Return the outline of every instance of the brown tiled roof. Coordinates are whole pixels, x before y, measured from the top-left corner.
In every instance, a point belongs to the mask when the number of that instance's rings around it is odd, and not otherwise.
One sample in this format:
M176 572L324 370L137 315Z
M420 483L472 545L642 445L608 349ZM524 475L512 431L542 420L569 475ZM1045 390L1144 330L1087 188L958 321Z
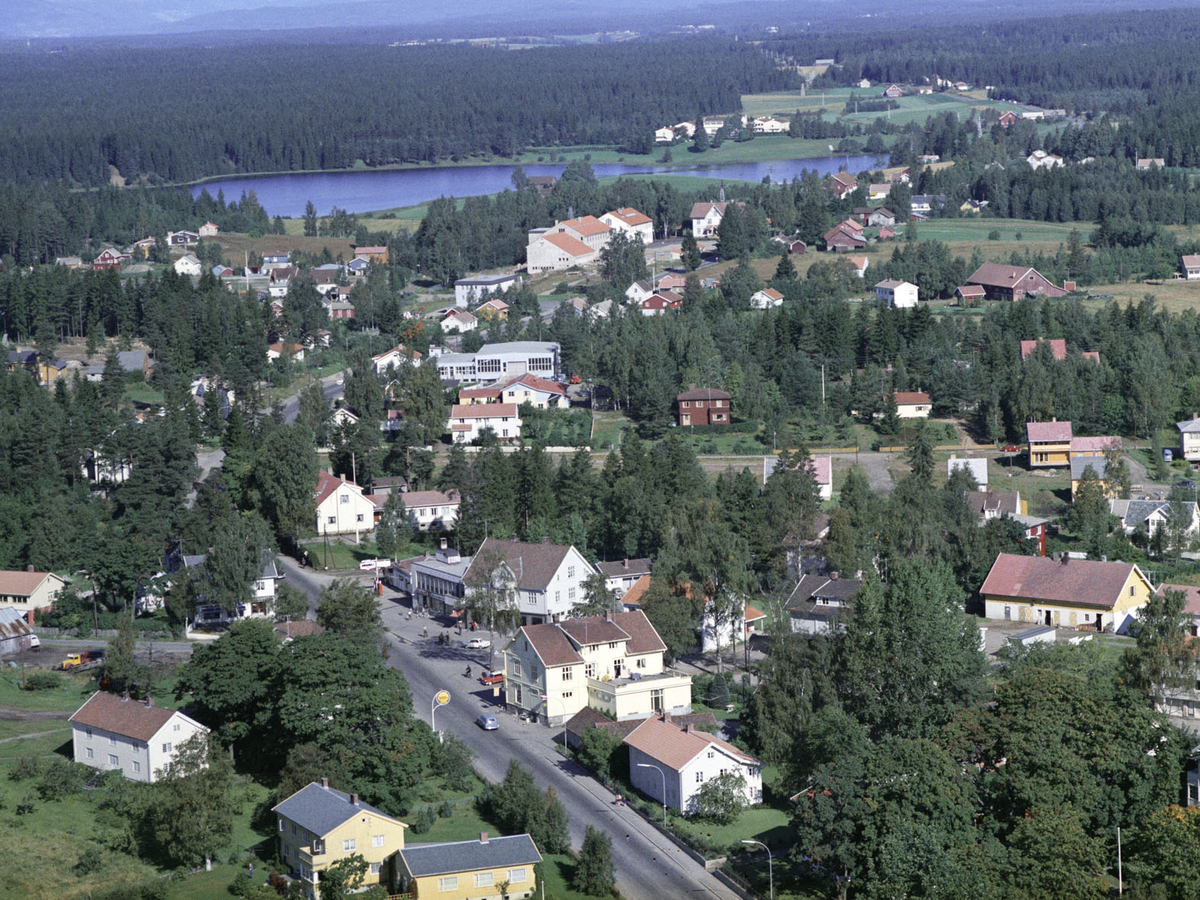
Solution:
M554 394L565 394L566 390L565 386L557 382L537 376L531 373L526 373L508 382L505 386L506 388L518 384L525 386L538 391Z
M651 576L647 574L640 577L620 599L621 604L640 605L641 599L650 587L651 581Z
M538 625L523 626L520 630L520 635L526 639L546 668L582 663L583 659L575 649L566 635L557 624L542 624Z
M1027 438L1030 443L1045 442L1070 442L1073 436L1072 431L1072 423L1068 421L1058 422L1033 422L1027 423Z
M744 621L747 623L759 620L766 618L766 614L748 603L744 603Z
M559 224L570 228L578 233L588 236L603 233L612 230L609 226L593 216L584 216L573 219L565 220Z
M857 179L852 175L846 172L837 172L832 175L831 179L842 184L856 186L857 184Z
M148 706L144 701L128 700L111 693L97 692L68 720L74 723L100 729L143 742L149 742L177 711L152 705Z
M984 297L986 293L985 289L981 286L975 285L966 285L957 287L956 291L963 297Z
M1138 567L1129 563L1070 559L1065 556L1060 560L1050 558L1000 553L980 590L980 594L1053 602L1063 602L1108 609L1112 609L1121 597L1121 591L1130 575Z
M613 621L597 616L589 616L560 621L557 625L578 645L588 645L619 641L629 641L632 636Z
M58 578L59 577L47 572L32 572L17 570L1 570L0 575L0 594L22 596L30 596L46 578Z
M460 503L457 494L452 491L448 493L434 490L429 491L407 492L400 494L406 509L412 509L420 507L437 506L443 506Z
M652 222L650 218L636 209L627 207L611 211L607 214L620 220L631 227Z
M1052 355L1055 360L1061 361L1067 359L1067 351L1066 344L1064 339L1041 339L1037 340L1023 340L1020 342L1021 358L1024 360L1034 353L1039 343L1048 343L1050 347Z
M585 706L567 721L564 727L566 731L580 736L587 728L610 722L606 716L594 709Z
M475 557L477 559L491 553L498 553L515 575L521 589L543 591L547 589L552 579L571 549L569 545L534 543L488 538L480 547ZM510 404L491 404L490 406L513 406ZM470 579L470 568L463 578Z
M709 388L693 388L677 395L677 401L706 400L720 399L725 400L731 400L731 394L722 390Z
M687 731L659 717L652 717L643 722L624 738L624 742L677 772L699 754L711 746L716 746L743 762L758 763L755 758L713 735L700 731Z
M322 470L319 475L318 482L316 488L315 506L319 506L334 493L342 484L353 484L337 477L326 471Z
M291 621L275 624L274 631L281 637L286 639L321 634L325 630L317 622L306 619Z
M506 417L516 417L518 413L517 405L512 403L485 403L483 404L457 404L452 407L450 414L450 419L482 419Z
M614 613L612 617L614 622L624 631L629 634L630 638L626 646L626 653L634 655L666 650L665 645L644 613L640 609L626 612Z
M924 392L894 392L893 396L897 405L927 404L931 402L930 396Z
M1163 595L1166 591L1171 590L1179 591L1184 593L1186 598L1184 613L1194 616L1200 616L1200 587L1175 584L1169 584L1163 583L1158 590L1158 595Z
M1110 448L1121 450L1122 442L1120 436L1100 436L1080 437L1072 437L1070 448L1071 452L1089 452L1104 451Z
M703 218L707 215L710 210L715 208L723 217L727 204L722 202L697 202L693 205L690 218L694 219Z

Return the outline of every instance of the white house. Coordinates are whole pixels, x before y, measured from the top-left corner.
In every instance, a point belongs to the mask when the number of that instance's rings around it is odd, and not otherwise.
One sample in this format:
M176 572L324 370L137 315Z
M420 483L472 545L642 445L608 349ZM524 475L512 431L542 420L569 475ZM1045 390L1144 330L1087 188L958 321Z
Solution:
M606 588L619 598L625 594L642 578L651 574L652 566L652 560L648 558L629 559L602 561L597 564L597 568L606 578Z
M695 238L710 237L716 234L727 207L726 202L698 202L693 205L690 217L692 221L692 232Z
M273 615L277 584L284 576L278 569L274 553L265 549L260 556L259 573L253 584L253 599L248 603L243 603L229 611L219 604L205 602L202 595L193 614L188 616L185 625L188 632L198 626L211 626L225 624L244 618L264 618ZM167 557L166 568L170 574L184 568L196 570L196 576L202 593L204 576L203 569L207 554L188 555L176 554ZM151 590L138 598L139 611L151 611L162 607L163 599Z
M820 498L827 501L832 499L832 457L825 456L811 458L813 476L818 488Z
M850 614L862 582L855 579L837 577L837 572L828 576L812 574L802 575L784 607L790 616L792 632L812 635L836 633L844 628L844 621Z
M460 279L455 282L455 305L462 309L480 302L490 294L506 291L520 285L521 281L518 276L511 274L475 276Z
M691 725L681 727L656 716L647 719L626 736L624 742L629 748L631 783L641 792L685 814L694 810L696 796L706 782L730 772L741 775L745 781L743 800L749 804L761 803L762 799L762 762L733 745Z
M755 134L778 134L787 133L790 127L787 121L767 116L769 117L755 117L752 121L752 129Z
M322 470L315 489L315 527L318 535L359 534L373 530L375 503L363 494L362 487Z
M460 503L458 495L452 491L448 493L432 490L424 491L406 492L400 495L407 513L417 529L421 531L433 530L437 531L452 530L456 522Z
M625 292L625 297L634 303L639 305L654 294L654 288L651 280L647 279L633 282Z
M476 330L478 326L478 317L464 310L456 309L447 314L440 324L444 333L465 333Z
M902 392L897 391L892 395L897 407L897 414L900 419L923 418L929 418L931 410L931 398L929 394L920 391Z
M472 583L486 581L490 575L482 568L495 563L500 570L491 575L514 592L522 625L534 625L565 618L572 608L585 600L584 581L598 572L577 549L569 545L534 543L488 538L480 547L463 576L469 593Z
M1180 448L1182 457L1189 461L1200 461L1200 416L1189 420L1178 422L1177 427L1180 433Z
M376 374L385 374L389 367L398 367L410 364L414 367L420 367L422 356L420 352L410 351L403 345L398 345L393 348L372 357L372 363Z
M669 144L674 142L676 135L674 128L664 126L655 130L655 139L656 143Z
M952 456L947 462L947 477L952 476L956 470L962 469L970 473L981 491L988 491L988 460L984 458L959 458Z
M444 353L436 357L439 377L444 381L465 382L485 380L490 381L506 376L514 376L528 373L551 379L558 375L560 346L557 342L516 341L483 345L475 354L456 354Z
M1121 525L1126 534L1133 534L1140 526L1145 530L1148 536L1153 537L1155 533L1169 524L1173 517L1179 517L1184 523L1183 533L1194 538L1200 529L1200 516L1197 511L1197 504L1192 501L1186 501L1109 499L1110 513L1119 519Z
M527 373L504 385L501 389L501 403L519 405L523 403L529 403L537 409L565 409L569 407L565 386L556 381L552 381Z
M1200 280L1200 254L1192 254L1190 255L1183 255L1181 258L1183 273L1186 280Z
M202 266L198 258L194 254L186 253L174 262L174 269L178 274L186 276L199 276L202 271Z
M915 308L918 303L918 287L907 282L888 279L875 284L876 297L880 300L885 302L889 307L902 308Z
M514 441L520 437L521 424L517 403L490 403L486 404L456 404L451 408L448 426L454 443L469 443L480 437L483 432L490 429L501 441Z
M105 692L96 692L70 718L73 734L74 761L103 771L119 770L127 780L151 783L157 781L177 756L179 745L199 733L208 733L207 728L179 711L156 707L151 699L141 701Z
M550 233L538 236L530 242L527 248L527 269L530 274L540 274L551 271L561 271L590 264L598 259L598 251L569 233Z
M754 309L766 309L778 307L782 305L784 299L782 294L778 291L772 288L765 288L757 292L750 297L750 306Z
M1063 158L1059 156L1051 154L1039 149L1034 151L1026 160L1030 167L1035 170L1042 169L1050 169L1063 166L1064 162Z
M645 245L649 245L654 239L653 220L633 207L627 207L607 212L600 217L600 221L614 231L624 232L629 238L640 237Z

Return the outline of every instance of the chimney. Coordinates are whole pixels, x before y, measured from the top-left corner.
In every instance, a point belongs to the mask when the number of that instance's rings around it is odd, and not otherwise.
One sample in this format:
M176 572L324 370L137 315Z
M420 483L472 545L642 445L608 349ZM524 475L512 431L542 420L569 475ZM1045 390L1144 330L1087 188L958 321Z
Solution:
M30 564L26 566L26 571L31 573L35 571L34 565Z
M329 779L326 777L322 777L321 782L321 786L326 789L329 788Z
M356 793L352 793L350 801L352 805L357 807L359 804L359 795Z
M611 622L611 609L605 609L604 613L604 617L605 621Z
M485 832L480 832L479 840L481 844L487 844L489 840L488 832L484 831Z
M684 732L687 734L691 734L695 732L695 724L688 722L684 727Z
M629 568L629 562L628 558L624 558L623 565L626 570Z
M442 551L447 549L447 538L443 537L439 539L439 547Z
M122 702L128 702L130 698L130 693L127 689L123 691L122 698Z
M144 704L146 708L153 708L153 700L151 695L147 695L145 699Z
M1061 562L1064 566L1068 564L1070 559L1069 553L1064 552L1061 558Z

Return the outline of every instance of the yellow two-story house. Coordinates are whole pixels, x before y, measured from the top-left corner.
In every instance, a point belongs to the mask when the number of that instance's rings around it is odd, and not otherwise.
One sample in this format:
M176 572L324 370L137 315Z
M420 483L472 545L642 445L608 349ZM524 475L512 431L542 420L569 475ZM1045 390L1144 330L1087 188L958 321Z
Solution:
M679 715L691 712L691 676L668 670L662 660L666 647L641 609L522 627L505 651L506 702L511 710L536 717L549 725L559 726L585 706L596 709L619 721L646 717L658 712Z
M277 818L279 854L303 887L308 900L319 900L321 872L342 859L359 853L368 864L369 870L364 885L380 884L392 894L400 880L396 853L404 848L406 824L361 801L356 794L349 794L329 787L328 779L322 779L321 783L312 782L273 808Z
M1038 626L1066 627L1126 634L1138 613L1147 603L1154 592L1153 586L1137 565L1129 563L1074 559L1066 555L1056 558L999 553L980 590L987 618L1023 622Z
M489 900L506 896L512 900L533 896L537 887L534 867L543 859L529 834L490 838L484 831L478 841L413 844L401 850L398 855L400 890L417 898L437 898L441 900Z
M1073 435L1071 422L1060 422L1055 420L1050 422L1027 422L1028 455L1030 468L1068 466L1071 458L1071 446Z

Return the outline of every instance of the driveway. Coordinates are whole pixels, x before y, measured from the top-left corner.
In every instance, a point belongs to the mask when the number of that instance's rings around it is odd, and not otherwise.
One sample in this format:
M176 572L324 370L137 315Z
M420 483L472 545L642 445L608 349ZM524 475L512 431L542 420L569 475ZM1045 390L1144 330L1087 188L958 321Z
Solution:
M562 731L525 723L505 711L492 689L479 684L478 674L489 662L489 651L466 651L456 630L433 619L408 618L408 607L399 603L395 594L387 591L381 602L389 643L388 665L403 671L411 687L417 716L429 723L432 698L442 688L451 692L451 702L435 712L437 729L460 736L475 753L477 770L490 781L501 781L512 758L532 770L539 787L553 787L569 813L572 845L580 847L587 824L605 831L611 836L619 889L625 897L641 900L679 900L684 897L736 898L734 893L631 810L615 803L615 796L556 750L555 741ZM497 715L499 730L486 733L472 723L482 710ZM437 634L450 634L452 642L449 646L437 644ZM464 678L465 666L471 665L472 680ZM421 637L426 626L430 636Z

